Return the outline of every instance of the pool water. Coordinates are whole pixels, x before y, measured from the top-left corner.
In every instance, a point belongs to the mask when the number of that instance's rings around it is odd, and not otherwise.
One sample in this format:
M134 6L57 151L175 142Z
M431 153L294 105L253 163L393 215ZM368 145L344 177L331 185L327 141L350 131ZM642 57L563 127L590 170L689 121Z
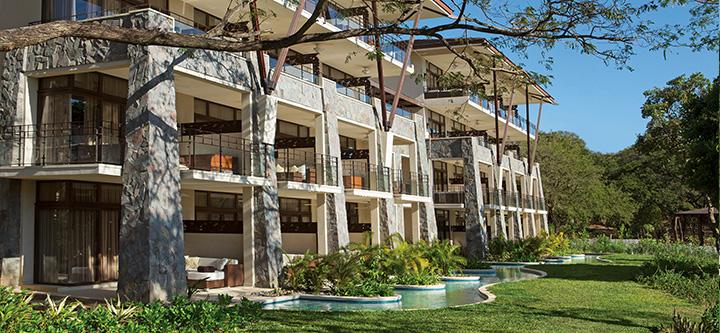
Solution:
M424 309L440 308L468 304L478 303L484 300L478 290L481 286L499 282L506 282L532 278L538 275L521 271L518 267L505 267L497 266L495 276L482 276L479 281L457 282L446 281L446 290L432 290L428 291L418 290L395 290L402 298L399 302L383 303L357 303L310 300L297 300L265 305L263 309L307 310L314 311L346 311L379 310Z

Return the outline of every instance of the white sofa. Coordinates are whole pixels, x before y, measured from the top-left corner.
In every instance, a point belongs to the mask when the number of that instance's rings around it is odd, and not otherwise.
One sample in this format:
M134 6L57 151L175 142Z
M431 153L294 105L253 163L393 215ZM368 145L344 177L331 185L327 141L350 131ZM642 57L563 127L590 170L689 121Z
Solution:
M237 259L202 257L194 257L186 256L186 272L189 286L194 286L200 288L216 288L225 286L225 268L227 264L239 264ZM211 266L215 267L215 272L200 272L196 269L201 266ZM194 259L197 259L197 265L189 265L190 262L194 263Z

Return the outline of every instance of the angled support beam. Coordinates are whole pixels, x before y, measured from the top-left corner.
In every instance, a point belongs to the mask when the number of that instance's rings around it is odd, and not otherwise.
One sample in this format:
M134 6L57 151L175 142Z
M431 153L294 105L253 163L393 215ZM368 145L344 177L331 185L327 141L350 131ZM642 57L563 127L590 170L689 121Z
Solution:
M495 126L495 136L496 154L496 158L498 166L502 163L502 154L500 154L499 137L499 112L498 114L499 106L497 86L497 75L495 70L492 71L493 83L493 100L494 104ZM493 66L494 68L494 63Z
M530 123L530 115L529 90L529 86L527 83L525 88L526 108L526 118L525 116L526 124L526 135L527 151L528 161L529 163L531 145L530 147L530 130L531 132ZM528 175L531 176L532 174L532 165L528 164L528 170L529 168Z
M278 59L270 80L268 84L270 91L273 91L277 85L281 72L286 60L289 51L288 47L282 49L278 57ZM305 0L300 0L295 11L291 20L289 29L288 30L288 36L293 35L297 31L297 27L300 17L305 5Z
M393 101L388 127L388 129L392 128L393 123L395 118L400 97L406 76L406 71L410 61L412 51L415 38L415 35L410 35L406 50L402 68L401 70L401 74ZM417 29L422 11L423 7L421 3L418 9L416 15L413 25L413 29Z
M542 100L539 107L539 108L535 129L536 134L535 135L535 139L531 154L530 153L529 160L529 164L531 168L534 164L534 159L539 139L539 128L542 110L543 105Z
M263 89L263 93L268 95L269 91L268 83L266 79L266 66L264 58L264 52L261 50L257 50L256 53L258 60L260 84ZM253 30L256 34L260 32L260 24L259 17L257 9L257 0L253 0L250 4L250 9L252 18Z
M507 107L505 123L502 141L501 149L498 155L502 157L505 151L508 131L509 123L514 115L513 116L512 102L514 95L515 90L515 86L514 83L510 94L510 95L508 107Z
M381 50L381 45L380 34L379 32L375 34L375 41L374 39L376 55L375 53L378 73L378 77L380 93L380 108L381 112L382 126L384 131L389 131L388 125L386 105L386 100L384 78L382 58L378 56ZM379 22L377 4L377 0L372 0L371 8L373 17L373 26L378 29L379 26Z

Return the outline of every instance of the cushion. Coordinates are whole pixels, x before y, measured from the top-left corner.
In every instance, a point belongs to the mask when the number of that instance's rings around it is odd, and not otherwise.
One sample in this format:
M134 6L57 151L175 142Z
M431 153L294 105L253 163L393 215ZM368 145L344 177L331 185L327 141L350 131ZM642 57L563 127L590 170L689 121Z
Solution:
M226 258L220 258L222 259L218 259L213 263L212 267L213 265L216 269L216 270L220 271L224 270L225 266L228 262L228 259Z
M279 164L277 164L276 167L276 172L280 173L285 172L285 169Z
M198 272L215 272L216 270L217 269L213 266L198 266L197 269Z
M199 264L199 257L195 257L185 256L185 262L186 270L196 270Z
M194 271L187 271L187 276L188 280L192 280L195 281L207 279L209 281L224 280L225 275L223 271L207 272L200 272L196 271L192 270Z

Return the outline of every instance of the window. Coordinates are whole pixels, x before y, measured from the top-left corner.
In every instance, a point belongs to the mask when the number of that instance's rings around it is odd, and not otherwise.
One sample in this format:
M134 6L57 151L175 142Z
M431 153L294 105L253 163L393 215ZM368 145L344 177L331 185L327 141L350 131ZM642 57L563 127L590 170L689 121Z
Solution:
M356 203L349 202L347 203L346 204L346 208L347 220L348 224L358 224L360 223L359 218L359 211L358 204Z
M309 127L281 120L277 120L277 129L276 138L302 138L309 137Z
M197 98L194 98L194 112L195 122L231 121L240 120L242 116L241 110Z
M47 164L92 163L101 162L115 164L122 163L122 149L124 141L120 129L124 119L128 88L126 80L95 72L45 78L39 79L38 100L38 124L36 136L43 137L38 148L37 163Z
M459 122L454 120L452 120L451 123L451 131L459 131L461 132L466 130L466 128L465 124Z
M349 87L339 83L338 82L336 88L339 93L357 99L366 103L370 103L370 98L367 91L365 86L357 86ZM354 79L355 77L342 71L335 68L327 65L322 65L322 76L330 79L337 82L344 80L350 79Z
M238 194L200 191L195 191L195 221L213 221L234 222L242 225L242 196Z
M194 9L194 17L195 27L201 30L206 32L213 28L221 23L221 19L213 15L198 9Z
M357 149L357 146L356 139L340 135L339 134L340 146L341 150L353 150Z
M445 126L445 117L438 113L432 111L428 111L428 117L427 126L429 132L434 134L441 133L445 132L446 127Z
M440 161L432 161L433 173L433 182L436 192L447 192L448 188L448 184L447 163Z
M426 70L426 86L428 91L441 90L439 80L443 73L443 70L429 62L426 62L427 65Z
M117 280L118 272L118 254L120 219L120 209L122 186L114 184L68 181L39 181L37 185L37 194L35 232L35 283L70 285L89 284Z
M312 222L311 201L307 199L283 198L279 198L280 207L279 212L281 223L307 223Z

